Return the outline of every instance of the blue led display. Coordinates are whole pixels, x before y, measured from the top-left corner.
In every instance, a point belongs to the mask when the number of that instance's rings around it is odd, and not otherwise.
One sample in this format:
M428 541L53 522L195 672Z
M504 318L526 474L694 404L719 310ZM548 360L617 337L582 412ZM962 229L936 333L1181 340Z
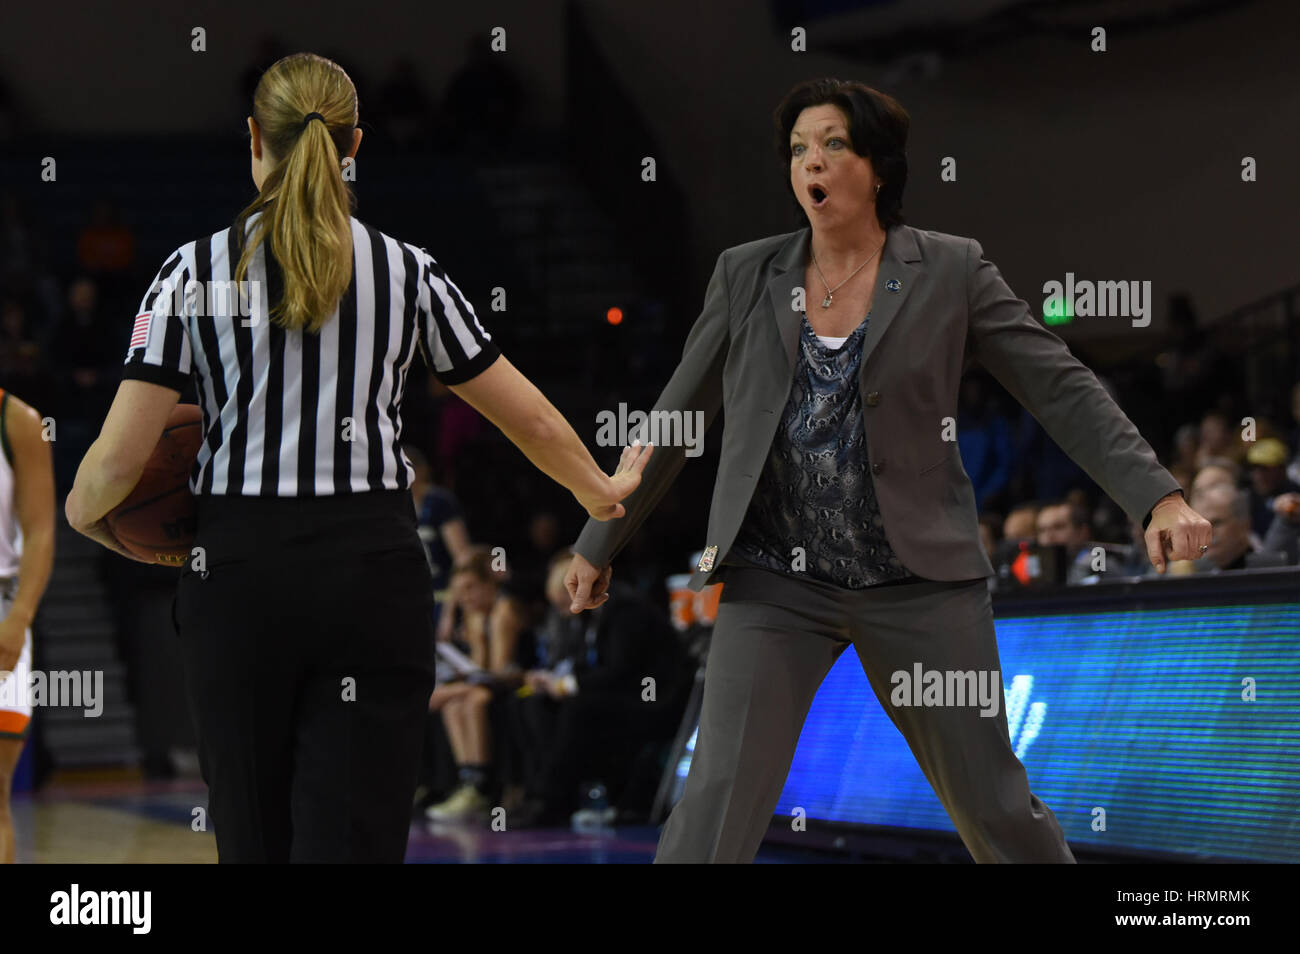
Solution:
M999 618L996 623L1008 720L1014 747L1026 767L1033 792L1052 808L1072 844L1119 852L1175 853L1192 857L1300 861L1300 602L1207 606ZM777 813L787 819L795 805L805 809L809 818L866 825L955 831L899 732L880 709L851 647L842 655L823 684L807 720ZM1105 830L1096 830L1099 809L1104 810Z

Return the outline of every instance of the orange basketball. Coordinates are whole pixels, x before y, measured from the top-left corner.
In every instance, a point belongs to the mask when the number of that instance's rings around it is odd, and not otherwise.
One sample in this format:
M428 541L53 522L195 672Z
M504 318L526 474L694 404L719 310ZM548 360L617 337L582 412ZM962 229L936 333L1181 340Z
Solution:
M188 486L188 481L202 441L201 411L196 404L178 404L170 414L162 435L133 491L106 516L108 527L125 547L145 561L180 567L189 559L197 526L196 501Z

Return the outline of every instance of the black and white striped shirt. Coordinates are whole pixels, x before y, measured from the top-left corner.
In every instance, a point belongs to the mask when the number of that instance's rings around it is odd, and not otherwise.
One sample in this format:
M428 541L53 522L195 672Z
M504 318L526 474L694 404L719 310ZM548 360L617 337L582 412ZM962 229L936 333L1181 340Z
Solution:
M268 272L265 242L250 261L243 298L232 283L238 252L232 227L180 247L168 258L141 303L124 366L123 378L142 379L181 391L193 374L199 396L204 437L189 486L197 494L264 496L313 496L409 487L414 473L401 448L401 406L407 375L418 344L429 368L445 385L465 382L490 366L501 353L463 295L426 251L394 239L352 217L354 277L329 320L318 333L287 330L268 319L269 306L281 296L282 280L274 259Z

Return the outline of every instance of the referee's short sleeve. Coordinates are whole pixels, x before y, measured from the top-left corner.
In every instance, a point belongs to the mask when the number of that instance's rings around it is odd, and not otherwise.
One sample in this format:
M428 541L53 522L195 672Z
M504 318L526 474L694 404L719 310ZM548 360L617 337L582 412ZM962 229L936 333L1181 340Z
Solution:
M148 381L183 392L190 380L192 368L192 353L183 313L187 270L183 255L179 249L164 264L142 299L133 323L122 378Z
M431 371L445 385L460 384L472 379L490 366L502 352L479 322L471 305L434 259L422 250L420 291L417 311L419 331L423 350Z

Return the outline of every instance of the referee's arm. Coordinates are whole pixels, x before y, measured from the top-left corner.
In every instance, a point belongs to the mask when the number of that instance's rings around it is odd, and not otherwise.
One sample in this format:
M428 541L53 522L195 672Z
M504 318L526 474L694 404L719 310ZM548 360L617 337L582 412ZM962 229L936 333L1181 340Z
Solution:
M544 395L501 354L489 335L478 322L473 307L427 251L419 249L421 279L418 286L417 323L427 365L442 383L491 421L540 470L570 490L593 519L604 521L624 516L625 510L620 502L638 486L652 448L626 447L613 476L606 476L568 423Z
M570 490L592 517L601 521L624 516L624 507L618 501L632 491L640 480L640 474L653 449L626 447L613 479L615 486L611 504L611 478L602 471L566 420L541 392L502 355L485 370L470 380L448 387L487 418L543 472Z
M64 514L72 528L133 561L150 563L126 549L107 526L106 514L130 494L138 482L191 373L192 360L188 337L178 308L170 303L176 289L184 287L186 261L178 248L159 271L141 303L133 327L122 379L98 436L91 445L78 468L72 489L65 501Z

